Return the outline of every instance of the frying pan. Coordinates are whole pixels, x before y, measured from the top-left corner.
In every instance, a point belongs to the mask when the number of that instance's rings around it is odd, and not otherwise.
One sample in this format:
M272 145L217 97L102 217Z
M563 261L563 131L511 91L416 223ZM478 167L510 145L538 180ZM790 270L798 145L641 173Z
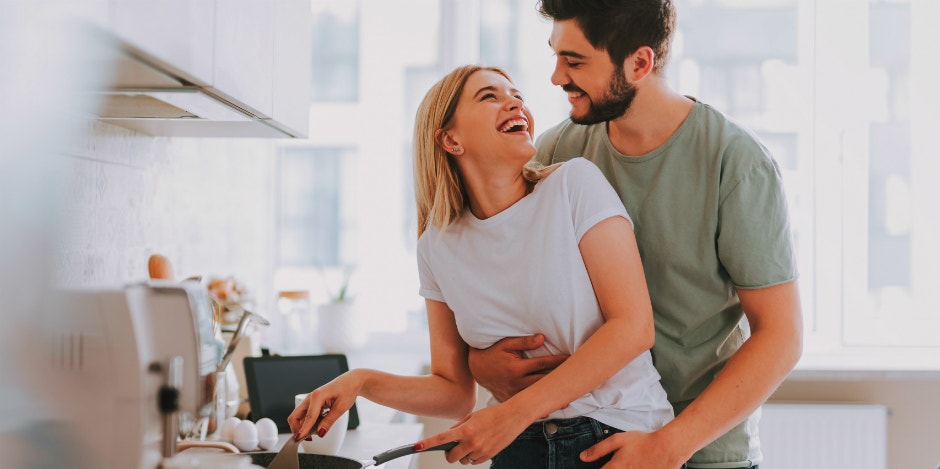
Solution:
M420 452L415 451L413 445L405 445L379 454L367 461L360 461L338 456L307 453L299 453L299 469L360 469L381 464L396 458ZM251 452L241 454L250 456L253 464L267 468L278 452ZM445 451L455 447L458 442L451 442L420 451L421 452L438 450Z

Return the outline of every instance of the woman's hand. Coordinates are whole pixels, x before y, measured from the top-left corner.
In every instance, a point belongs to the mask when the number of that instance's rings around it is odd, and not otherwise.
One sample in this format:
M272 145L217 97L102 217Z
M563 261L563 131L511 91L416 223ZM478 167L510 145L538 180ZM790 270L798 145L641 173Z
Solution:
M450 429L421 441L415 444L415 449L419 451L450 442L457 441L458 445L446 452L445 457L450 464L459 461L463 464L480 464L492 458L500 451L507 447L518 435L522 433L532 420L526 416L514 414L507 405L502 404L482 409L467 415Z
M364 382L358 370L352 370L338 377L332 381L308 394L302 403L295 408L287 419L295 439L305 438L315 431L319 437L323 437L341 415L352 407ZM316 429L313 428L323 408L329 408L330 412L325 416Z

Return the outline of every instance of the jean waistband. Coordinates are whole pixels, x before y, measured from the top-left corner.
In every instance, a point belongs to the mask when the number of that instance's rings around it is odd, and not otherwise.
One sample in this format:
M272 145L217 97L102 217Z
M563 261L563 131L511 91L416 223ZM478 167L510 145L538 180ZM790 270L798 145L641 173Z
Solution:
M565 438L577 435L582 435L587 433L592 434L599 438L602 438L618 430L601 423L594 419L587 417L577 417L568 419L555 419L540 421L533 424L526 428L518 437L524 439L537 439L548 440Z

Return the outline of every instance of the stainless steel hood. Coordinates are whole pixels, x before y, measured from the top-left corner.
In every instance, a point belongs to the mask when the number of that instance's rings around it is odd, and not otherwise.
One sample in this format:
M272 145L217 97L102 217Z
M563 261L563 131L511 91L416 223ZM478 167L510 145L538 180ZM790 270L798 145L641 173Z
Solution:
M101 121L131 129L150 135L168 135L188 137L246 137L279 138L302 137L300 133L286 127L264 115L259 114L234 100L213 91L210 87L189 81L173 66L111 36L106 39L110 44L107 60L113 71L111 85L106 89L96 91L100 105L95 117Z

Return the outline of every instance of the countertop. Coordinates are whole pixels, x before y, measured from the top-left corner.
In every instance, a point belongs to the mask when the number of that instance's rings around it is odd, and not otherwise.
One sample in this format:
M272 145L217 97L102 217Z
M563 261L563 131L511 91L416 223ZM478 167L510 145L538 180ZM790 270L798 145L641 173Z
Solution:
M422 438L423 424L417 423L392 423L388 424L364 423L354 430L348 431L343 444L340 448L338 455L361 461L369 461L374 456L387 450L416 442ZM407 469L416 467L413 456L406 456L388 462L378 467L389 469Z
M337 455L362 462L370 461L374 456L387 450L414 443L422 438L423 424L419 423L363 423L355 429L348 431ZM413 454L395 459L377 467L385 469L413 469L418 466ZM187 454L203 452L217 454L221 451L216 448L205 448L197 447L184 450ZM271 451L279 451L283 445L292 435L285 433L279 435L278 443ZM302 446L298 452L304 452Z

